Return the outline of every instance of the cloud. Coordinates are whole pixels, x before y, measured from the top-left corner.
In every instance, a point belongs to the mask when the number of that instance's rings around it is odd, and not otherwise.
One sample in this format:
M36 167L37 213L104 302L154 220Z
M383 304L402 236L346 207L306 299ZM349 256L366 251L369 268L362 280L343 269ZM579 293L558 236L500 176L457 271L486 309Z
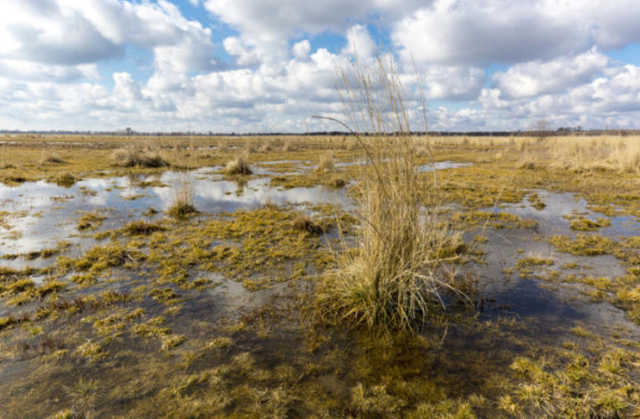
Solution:
M347 19L362 16L368 8L365 2L358 0L327 0L319 2L302 2L295 0L274 0L270 1L248 0L206 0L205 5L206 9L217 16L224 22L240 31L244 49L248 45L254 50L254 54L262 61L273 63L285 60L289 50L287 42L287 38L331 30L342 32L346 25ZM245 54L233 54L239 56L242 61L247 62ZM239 41L234 41L234 46L240 45Z
M205 0L205 8L226 24L240 31L243 43L253 46L262 60L272 62L284 59L288 48L287 39L313 35L326 32L344 33L358 22L375 22L387 25L406 13L431 2L422 0L327 0L312 2L304 2L297 0Z
M448 66L432 65L427 67L425 74L425 81L426 95L427 99L436 99L460 101L463 100L473 100L477 99L486 82L485 71L481 68L461 66Z
M155 64L160 70L179 71L206 71L214 69L212 34L210 28L204 28L199 22L190 21L183 17L177 6L165 0L159 0L155 3L145 1L141 3L118 0L98 0L86 1L64 0L31 0L10 2L0 17L0 41L5 47L0 50L0 59L9 59L44 64L73 66L123 57L126 46L131 45L152 50L155 55Z
M574 54L586 51L595 45L604 50L615 49L640 40L640 27L632 16L640 16L640 3L633 0L593 0L586 2L579 0L476 0L472 1L454 0L438 0L430 7L424 7L394 24L391 35L395 45L402 50L403 55L415 57L419 62L486 65L492 62L517 63L540 59L546 60L565 54Z
M553 93L542 94L534 97L514 97L504 94L500 88L484 88L479 99L485 111L504 121L513 121L511 127L525 127L532 121L542 118L548 119L555 126L580 126L602 128L607 124L614 126L624 120L626 125L632 125L632 119L640 117L640 67L626 65L620 67L610 66L603 70L601 75L586 83L570 85Z
M304 40L293 45L292 51L294 56L296 60L305 61L309 56L311 49L311 45L308 40Z
M429 112L428 117L430 121L429 129L435 131L466 131L481 130L493 127L487 126L487 113L482 110L471 109L451 110L441 106L434 110Z
M420 105L413 58L424 86L432 129L515 129L528 126L533 119L548 118L556 125L632 124L640 115L639 67L613 61L606 52L640 40L640 28L633 19L640 14L638 1L520 0L330 0L308 3L292 0L187 0L203 12L198 21L185 17L179 6L188 6L186 0L4 0L0 22L0 127L96 129L117 129L127 125L139 130L296 131L339 128L310 117L314 115L342 116L343 106L334 87L339 83L338 68L347 69L353 60L354 44L360 64L372 64L378 42L390 40L395 52L392 58L405 95L405 103L416 128L420 127ZM487 72L497 63L505 68L488 79Z
M347 31L346 36L347 43L346 44L342 51L342 55L353 56L357 56L358 59L366 59L373 56L377 48L368 31L365 25L358 24L353 26Z
M608 57L599 53L595 47L588 52L574 56L563 56L546 62L536 61L515 65L505 72L496 73L493 78L493 84L508 98L526 98L546 94L558 93L575 86L589 82L596 76L603 73L609 66L611 61Z
M115 73L113 75L114 83L115 81L113 92L115 97L121 98L128 102L132 102L137 101L142 99L142 95L141 90L139 83L135 82L133 78L130 74L125 72Z
M81 79L100 80L97 64L86 64L71 66L54 65L35 63L19 60L6 59L0 61L0 76L15 81L33 81L68 83Z
M0 14L0 44L4 45L0 50L0 59L4 58L49 64L62 65L74 65L90 63L100 60L122 56L123 48L106 37L78 12L62 7L53 1L31 1L24 2L9 2Z
M248 43L237 37L229 37L223 40L223 45L228 54L237 57L237 64L240 66L253 66L259 64L261 61L261 56L255 45L251 45Z

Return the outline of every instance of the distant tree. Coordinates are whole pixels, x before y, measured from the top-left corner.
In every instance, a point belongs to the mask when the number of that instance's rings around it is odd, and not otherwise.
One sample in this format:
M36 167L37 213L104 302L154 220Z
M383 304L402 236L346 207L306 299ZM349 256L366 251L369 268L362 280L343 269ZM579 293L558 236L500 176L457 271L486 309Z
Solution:
M131 135L133 131L132 128L128 127L126 127L125 130L126 134L129 136Z
M536 137L539 141L542 141L551 134L551 126L546 119L540 119L535 122L532 126L532 130L533 130Z

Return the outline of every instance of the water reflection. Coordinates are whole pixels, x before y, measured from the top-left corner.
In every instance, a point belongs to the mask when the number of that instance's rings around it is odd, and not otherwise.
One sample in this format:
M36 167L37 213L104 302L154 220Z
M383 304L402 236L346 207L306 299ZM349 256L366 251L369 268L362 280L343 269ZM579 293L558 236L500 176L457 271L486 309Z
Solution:
M324 186L317 186L309 188L295 188L284 190L272 187L268 178L258 178L243 182L224 180L216 172L216 168L205 168L186 173L169 171L160 175L86 179L67 188L43 181L29 182L16 186L0 185L0 207L10 213L5 220L10 229L0 227L0 255L32 252L52 247L61 239L76 243L82 241L75 226L82 212L103 211L108 218L104 223L102 229L116 228L129 219L140 218L150 207L164 212L172 203L175 189L187 181L193 186L195 204L199 211L207 213L231 212L241 209L253 209L269 201L275 204L332 204L347 205L350 201L344 191ZM146 187L143 182L153 185Z

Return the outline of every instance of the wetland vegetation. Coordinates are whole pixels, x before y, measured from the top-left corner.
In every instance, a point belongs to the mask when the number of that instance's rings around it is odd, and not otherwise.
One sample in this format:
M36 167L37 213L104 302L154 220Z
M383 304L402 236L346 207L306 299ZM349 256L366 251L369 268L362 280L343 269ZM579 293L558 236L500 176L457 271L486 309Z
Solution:
M359 77L349 80L364 97L347 100L389 104L400 117L389 120L374 107L366 107L349 122L372 135L285 137L149 137L25 135L3 139L0 157L0 402L3 418L70 418L334 418L628 418L640 416L640 137L609 137L441 137L412 135L403 114L399 86L385 77L386 89L374 94Z
M108 157L129 146L125 137L20 137L3 145L0 194L0 403L7 418L32 417L240 417L467 418L498 417L633 417L639 413L640 325L640 183L637 171L622 170L614 161L581 169L552 165L555 139L513 138L411 137L409 165L430 165L429 146L439 169L418 171L388 163L390 149L380 148L386 186L402 178L403 190L380 190L374 178L362 184L363 172L374 167L353 163L368 158L354 137L144 138L167 165L123 164ZM632 147L639 138L577 138L568 139ZM420 301L408 302L399 283L431 292ZM413 270L443 283L398 282ZM227 174L227 162L242 160L253 173ZM59 157L60 162L42 163L42 150ZM438 200L438 218L421 211ZM409 308L401 318L392 318L401 300ZM436 173L439 186L437 197L429 191ZM55 179L69 175L76 182L59 185ZM395 209L411 224L396 224ZM366 325L392 325L386 333ZM398 280L369 289L378 280ZM523 157L536 163L521 165Z

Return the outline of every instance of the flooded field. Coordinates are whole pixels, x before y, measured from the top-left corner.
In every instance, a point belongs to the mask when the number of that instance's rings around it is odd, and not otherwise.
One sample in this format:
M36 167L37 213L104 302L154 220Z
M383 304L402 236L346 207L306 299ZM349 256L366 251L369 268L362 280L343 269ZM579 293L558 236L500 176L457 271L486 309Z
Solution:
M423 151L415 169L427 187L437 187L439 204L451 235L459 239L449 267L459 292L441 290L442 303L411 331L376 333L364 327L341 327L318 312L317 295L357 243L362 224L358 209L360 170L366 160L358 146L341 137L320 138L206 139L149 140L167 164L122 166L111 157L115 150L130 147L123 138L8 140L0 161L0 418L216 418L509 418L534 417L613 418L640 416L640 182L638 174L603 170L576 172L545 165L544 145L527 138L529 152L541 152L537 164L522 164L522 147L494 139L463 140L428 138L436 161ZM238 150L245 150L251 174L229 174L227 163L237 157ZM191 211L174 211L186 190ZM60 162L41 163L44 148Z

